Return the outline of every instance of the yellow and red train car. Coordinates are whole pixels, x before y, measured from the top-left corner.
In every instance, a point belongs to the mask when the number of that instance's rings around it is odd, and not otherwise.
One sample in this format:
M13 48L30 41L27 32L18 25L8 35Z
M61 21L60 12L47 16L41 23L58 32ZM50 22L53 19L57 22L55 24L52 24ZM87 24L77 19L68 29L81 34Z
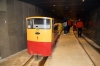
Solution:
M54 23L54 19L49 17L34 16L32 17L27 17L26 19L27 33L27 43L28 53L32 55L38 55L45 56L49 56L53 53L52 52L53 47L57 40L59 36L59 33L56 31L55 33L54 26L55 28Z

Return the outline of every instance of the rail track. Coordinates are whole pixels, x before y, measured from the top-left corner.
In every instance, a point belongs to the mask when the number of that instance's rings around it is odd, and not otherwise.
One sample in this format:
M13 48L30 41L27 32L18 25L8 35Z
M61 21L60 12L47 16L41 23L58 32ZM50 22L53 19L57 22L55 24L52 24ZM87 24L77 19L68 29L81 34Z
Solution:
M44 66L45 63L48 57L40 57L36 56L32 56L22 65L25 66Z

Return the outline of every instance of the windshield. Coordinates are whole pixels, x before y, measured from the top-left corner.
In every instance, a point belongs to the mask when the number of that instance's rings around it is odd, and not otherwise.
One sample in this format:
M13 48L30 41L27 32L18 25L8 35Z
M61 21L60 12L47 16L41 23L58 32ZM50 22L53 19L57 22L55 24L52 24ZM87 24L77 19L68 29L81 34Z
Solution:
M45 29L49 29L50 27L50 19L37 18L31 18L33 19L29 19L27 20L28 24L27 22L28 26L28 28L36 28Z

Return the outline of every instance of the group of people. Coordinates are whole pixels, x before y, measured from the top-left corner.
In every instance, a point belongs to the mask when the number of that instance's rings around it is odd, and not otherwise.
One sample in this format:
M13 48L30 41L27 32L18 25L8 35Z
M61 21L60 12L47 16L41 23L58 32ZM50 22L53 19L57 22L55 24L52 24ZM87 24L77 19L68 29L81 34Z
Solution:
M68 20L65 16L64 19L62 23L62 24L64 28L64 35L66 35L70 30L71 25L72 27L72 23L69 18ZM82 37L82 35L83 23L80 18L79 20L78 18L78 20L75 25L76 28L78 32L78 37Z

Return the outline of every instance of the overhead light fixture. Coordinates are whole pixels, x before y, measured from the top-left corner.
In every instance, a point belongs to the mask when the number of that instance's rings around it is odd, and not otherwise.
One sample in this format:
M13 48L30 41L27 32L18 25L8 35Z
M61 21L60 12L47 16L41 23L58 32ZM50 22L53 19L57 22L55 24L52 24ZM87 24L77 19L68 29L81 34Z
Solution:
M72 12L71 10L70 12Z
M52 11L54 11L53 9Z
M53 6L55 6L54 4Z
M66 8L68 8L67 6Z
M82 0L83 3L85 0Z

